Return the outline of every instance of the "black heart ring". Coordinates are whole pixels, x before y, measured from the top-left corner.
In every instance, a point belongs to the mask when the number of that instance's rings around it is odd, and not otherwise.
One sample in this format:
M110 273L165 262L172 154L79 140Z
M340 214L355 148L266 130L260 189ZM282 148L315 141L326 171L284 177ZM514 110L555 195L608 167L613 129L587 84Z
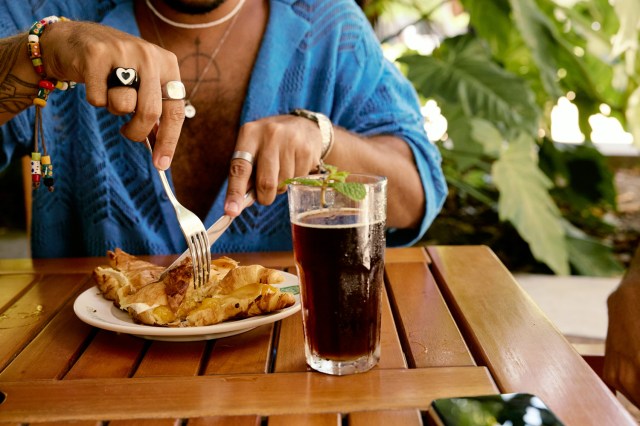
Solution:
M130 87L137 90L139 86L139 80L138 75L135 69L130 68L116 67L109 75L107 81L107 88L120 87Z

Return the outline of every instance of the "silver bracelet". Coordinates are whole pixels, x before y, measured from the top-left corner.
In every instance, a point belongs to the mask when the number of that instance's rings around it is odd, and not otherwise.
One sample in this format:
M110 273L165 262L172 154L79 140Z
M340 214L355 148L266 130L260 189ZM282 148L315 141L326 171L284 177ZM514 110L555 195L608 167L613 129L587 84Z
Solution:
M322 161L327 157L334 145L334 132L333 125L328 117L323 114L303 109L295 109L289 114L302 117L314 121L318 125L321 134L322 148L320 160Z

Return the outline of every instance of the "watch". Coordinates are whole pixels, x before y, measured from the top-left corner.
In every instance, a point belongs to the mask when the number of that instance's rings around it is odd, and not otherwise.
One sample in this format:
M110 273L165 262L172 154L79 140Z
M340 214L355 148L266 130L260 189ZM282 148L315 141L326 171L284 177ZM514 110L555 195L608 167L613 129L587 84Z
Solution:
M324 160L331 150L334 142L334 136L333 125L329 118L323 114L303 109L294 109L290 114L308 119L316 122L320 130L322 144L322 148L320 160Z

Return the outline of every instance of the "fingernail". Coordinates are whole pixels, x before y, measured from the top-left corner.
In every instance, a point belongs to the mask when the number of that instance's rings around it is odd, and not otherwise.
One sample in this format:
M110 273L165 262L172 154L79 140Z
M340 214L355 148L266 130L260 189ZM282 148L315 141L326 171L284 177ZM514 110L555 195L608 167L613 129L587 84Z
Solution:
M171 161L170 157L168 156L162 156L158 161L158 167L162 169L163 170L165 170L169 168Z
M225 211L226 210L228 214L236 214L239 212L239 208L237 203L233 201L226 203Z

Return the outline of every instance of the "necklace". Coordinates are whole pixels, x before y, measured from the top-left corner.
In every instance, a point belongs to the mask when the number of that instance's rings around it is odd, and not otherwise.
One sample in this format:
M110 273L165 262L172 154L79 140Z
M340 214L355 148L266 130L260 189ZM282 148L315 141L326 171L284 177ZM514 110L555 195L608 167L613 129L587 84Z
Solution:
M193 24L188 24L174 21L161 14L156 8L152 5L151 0L146 0L146 5L157 18L170 25L176 27L186 29L200 29L213 27L221 24L225 22L230 19L238 13L245 1L246 0L240 0L234 9L225 16L216 20L205 23Z
M196 115L196 109L191 102L190 99L194 98L205 76L209 70L234 25L239 15L234 11L233 19L227 27L224 32L215 48L213 50L205 67L198 77L194 86L185 102L185 117L192 118ZM163 41L153 16L151 19L155 34L162 48L165 48ZM244 3L244 0L240 0L239 4L241 7ZM147 0L148 4L149 0Z

